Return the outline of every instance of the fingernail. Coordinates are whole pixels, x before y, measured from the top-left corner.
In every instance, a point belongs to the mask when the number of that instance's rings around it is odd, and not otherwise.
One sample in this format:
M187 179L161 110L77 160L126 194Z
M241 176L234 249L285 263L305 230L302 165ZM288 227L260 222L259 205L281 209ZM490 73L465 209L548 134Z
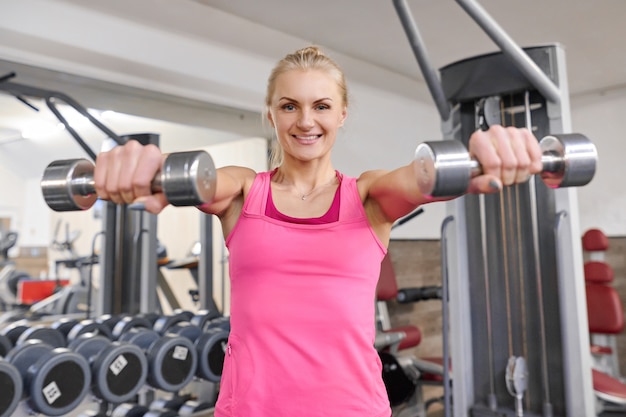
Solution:
M136 203L132 203L127 206L129 210L135 210L139 211L142 210L146 210L146 207L144 202L134 202Z
M489 182L489 186L493 189L496 190L500 190L500 185L496 180L492 180Z

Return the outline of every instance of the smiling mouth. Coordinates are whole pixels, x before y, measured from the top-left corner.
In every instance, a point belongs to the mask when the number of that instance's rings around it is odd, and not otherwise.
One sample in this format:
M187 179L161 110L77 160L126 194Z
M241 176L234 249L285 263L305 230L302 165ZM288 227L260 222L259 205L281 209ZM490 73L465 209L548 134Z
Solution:
M310 142L314 141L318 139L323 135L320 134L318 135L291 135L296 139L300 141L309 142Z

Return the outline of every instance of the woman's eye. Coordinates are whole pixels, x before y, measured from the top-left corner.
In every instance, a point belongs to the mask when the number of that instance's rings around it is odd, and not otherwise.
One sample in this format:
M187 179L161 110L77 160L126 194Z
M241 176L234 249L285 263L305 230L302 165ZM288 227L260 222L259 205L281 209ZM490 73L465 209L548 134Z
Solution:
M319 110L326 110L330 107L329 106L324 104L320 104L316 106L316 109Z
M287 111L293 111L295 108L296 107L292 104L286 104L282 106L283 109Z

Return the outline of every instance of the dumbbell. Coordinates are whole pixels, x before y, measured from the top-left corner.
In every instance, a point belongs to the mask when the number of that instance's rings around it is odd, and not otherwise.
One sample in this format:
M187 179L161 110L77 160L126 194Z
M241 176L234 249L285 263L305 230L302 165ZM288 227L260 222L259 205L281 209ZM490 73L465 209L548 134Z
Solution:
M144 317L136 316L126 316L121 318L114 326L112 332L112 336L113 340L118 340L126 333L134 329L152 329L153 325L153 322Z
M112 410L111 417L179 417L178 411L173 410L159 409L150 409L142 405L129 403L125 403L119 405Z
M142 349L131 343L114 342L101 335L85 333L81 335L68 344L68 349L83 356L89 362L92 376L91 389L95 396L111 404L118 404L126 402L135 396L144 385L147 379L148 365L147 359Z
M179 323L190 323L202 329L204 328L207 323L216 318L220 317L218 312L206 310L201 310L195 313L187 311L175 311L174 314L163 316L156 319L153 326L153 329L161 334L165 334L169 329Z
M39 340L54 348L63 348L67 346L66 340L63 334L59 330L50 328L42 325L34 325L22 332L16 341L15 346L19 346L31 340Z
M26 403L33 412L51 416L60 416L65 415L76 408L83 400L88 392L91 378L89 365L84 357L65 348L55 348L39 340L27 340L22 344L15 347L8 353L5 359L19 371L23 381L23 396L27 399Z
M419 189L423 195L437 197L451 197L463 194L467 189L472 177L482 174L482 168L476 160L471 159L468 151L461 142L453 140L421 142L416 149L414 160ZM544 137L539 143L542 151L543 170L540 177L549 188L580 186L588 184L595 174L597 159L597 149L588 138L580 134L555 134Z
M163 398L155 400L149 405L150 413L144 414L144 417L163 417L164 413L175 411L177 417L190 417L201 411L204 411L213 408L213 403L191 399L191 395L177 396L169 399Z
M169 154L166 158L159 173L155 177L152 182L152 193L163 192L168 202L175 206L191 206L203 204L212 200L215 192L216 173L212 157L205 151L190 151ZM91 161L84 159L68 159L51 162L46 168L40 183L44 199L50 208L56 211L69 211L89 209L95 203L97 196L95 191L94 174L95 167Z
M198 356L198 364L196 370L196 376L211 382L219 382L221 378L224 360L225 348L227 345L230 328L225 328L225 323L229 323L228 318L215 317L215 314L207 311L201 311L188 321L186 321L180 317L176 320L170 317L164 317L161 321L157 320L154 329L162 334L172 334L184 337L192 341L196 349Z
M0 357L0 417L10 417L15 409L16 409L22 397L23 389L23 383L21 375L15 366Z
M102 323L89 319L79 320L65 317L53 322L50 326L50 328L58 331L65 337L67 344L84 334L98 334L110 339L112 338L112 333L109 327Z
M154 388L169 392L176 392L188 384L193 379L198 362L197 352L192 342L184 337L173 335L167 335L163 336L153 330L142 328L134 328L121 335L119 341L132 343L143 349L148 361L148 370L147 383Z
M30 327L22 321L18 321L9 325L10 326L5 327L0 330L0 336L4 339L2 344L6 349L6 346L10 346L11 349L16 343L21 334Z

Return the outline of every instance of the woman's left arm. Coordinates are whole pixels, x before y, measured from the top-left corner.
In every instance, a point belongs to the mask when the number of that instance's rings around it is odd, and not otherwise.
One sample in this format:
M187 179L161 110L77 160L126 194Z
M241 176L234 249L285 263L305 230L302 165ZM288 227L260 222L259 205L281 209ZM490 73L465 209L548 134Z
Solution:
M540 147L536 138L529 130L510 127L494 126L486 131L477 131L472 134L469 143L469 155L481 164L483 173L471 179L466 193L493 193L499 191L502 187L527 181L530 175L540 172L542 168ZM411 163L391 171L368 171L359 178L359 186L366 210L373 225L382 224L389 224L409 213L422 204L450 199L455 197L435 198L422 194L418 186L419 170L415 169L415 160Z

